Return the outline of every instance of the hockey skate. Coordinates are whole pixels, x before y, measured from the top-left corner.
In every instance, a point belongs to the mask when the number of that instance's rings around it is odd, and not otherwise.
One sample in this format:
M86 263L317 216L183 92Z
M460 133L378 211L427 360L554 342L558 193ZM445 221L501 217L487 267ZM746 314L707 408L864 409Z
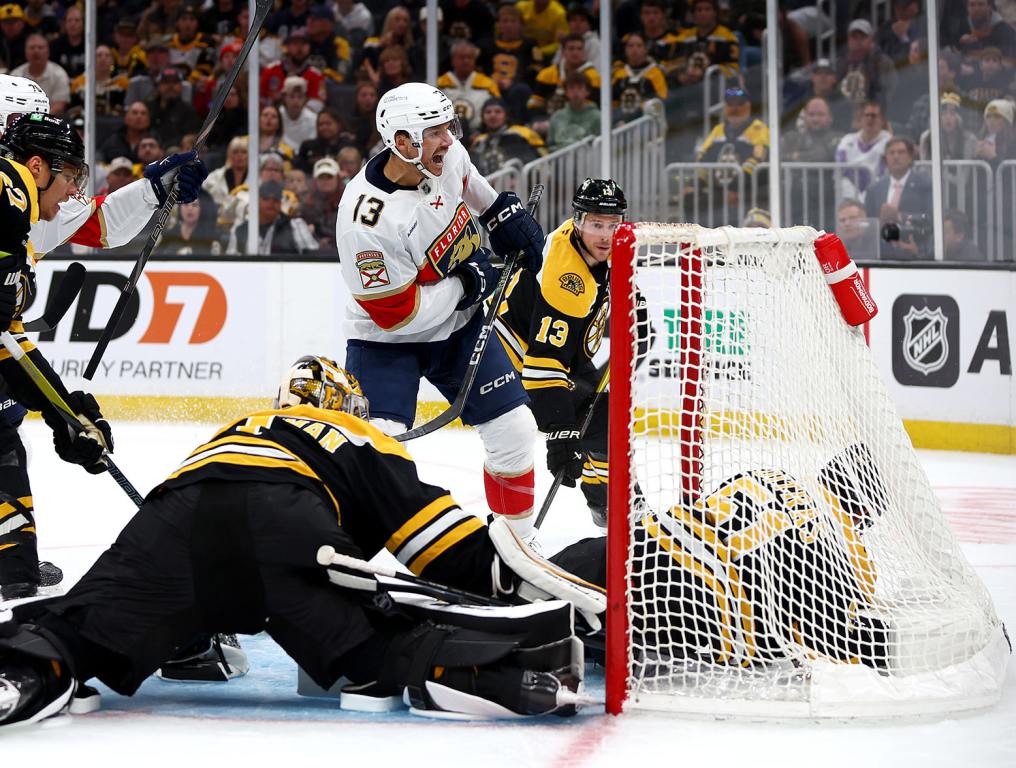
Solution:
M53 643L49 635L40 633L37 627L9 622L0 625L0 727L34 723L69 709L78 684L62 653ZM97 692L90 688L86 693L95 695L94 700L88 695L87 700L97 701Z
M63 573L61 569L49 561L39 561L39 583L25 582L14 582L0 586L0 602L18 600L38 596L40 589L46 590L60 584L63 579Z
M182 650L172 659L164 663L156 673L160 679L173 682L226 682L231 679L245 675L249 668L247 657L235 635L229 634L217 634L212 636L203 635Z

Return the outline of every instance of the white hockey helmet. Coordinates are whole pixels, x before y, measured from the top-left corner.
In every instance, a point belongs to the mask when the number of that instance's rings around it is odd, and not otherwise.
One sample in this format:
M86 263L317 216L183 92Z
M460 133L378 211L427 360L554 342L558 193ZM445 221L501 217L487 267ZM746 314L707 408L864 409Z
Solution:
M428 128L450 123L452 135L457 139L461 138L462 132L453 104L444 93L435 87L424 83L406 83L389 91L379 100L376 112L376 123L378 132L386 146L403 161L413 164L421 173L430 178L435 178L423 165L419 157L412 159L403 156L396 147L395 138L398 132L403 131L409 135L414 147L422 147L424 130Z
M33 81L26 78L0 74L0 133L6 130L14 118L26 113L38 112L49 113L50 109L50 102L48 97L41 87Z

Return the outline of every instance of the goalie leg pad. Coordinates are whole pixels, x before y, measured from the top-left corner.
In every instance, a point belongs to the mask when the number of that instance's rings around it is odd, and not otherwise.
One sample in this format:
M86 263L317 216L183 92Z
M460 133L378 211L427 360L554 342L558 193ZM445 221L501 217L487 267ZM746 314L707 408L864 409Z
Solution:
M406 702L416 713L445 717L514 717L549 713L572 714L580 702L577 697L583 667L582 644L572 633L572 608L566 603L557 601L534 605L491 607L450 605L425 598L398 595L399 606L422 623L393 639L377 689L388 692L404 686Z
M593 631L598 631L602 625L600 617L607 609L606 592L602 588L578 578L538 555L527 546L504 520L496 519L490 524L488 531L499 559L494 568L507 568L516 576L518 585L515 592L519 598L531 602L552 599L566 600L571 603ZM504 584L506 580L500 575L494 579L494 584Z

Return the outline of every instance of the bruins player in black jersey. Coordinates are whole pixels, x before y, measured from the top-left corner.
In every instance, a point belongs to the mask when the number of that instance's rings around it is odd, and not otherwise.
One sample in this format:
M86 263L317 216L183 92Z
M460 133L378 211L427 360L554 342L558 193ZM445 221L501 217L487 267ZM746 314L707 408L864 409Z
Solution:
M196 449L149 497L115 542L65 596L15 607L15 621L0 625L0 724L33 722L63 709L78 684L94 676L122 695L131 695L146 677L196 634L266 632L324 689L347 675L360 695L400 694L407 687L416 710L489 713L491 703L518 714L573 713L582 653L573 636L571 612L526 645L527 627L510 608L482 611L501 628L491 632L483 616L473 616L467 628L450 608L435 625L406 606L393 606L332 584L319 559L322 546L367 560L384 547L415 574L452 586L524 600L568 599L594 630L606 605L602 591L572 579L526 548L503 519L490 525L459 507L447 490L422 482L404 446L367 423L368 404L354 378L325 358L300 358L284 377L274 406L233 421ZM526 617L543 615L544 607L524 606ZM544 608L567 609L561 602L548 601ZM433 685L445 686L439 701ZM471 694L458 702L455 692Z
M752 470L732 476L704 496L660 512L641 507L632 520L632 560L640 565L632 574L632 589L640 597L632 602L633 649L654 648L653 664L684 666L687 661L747 668L817 658L887 670L891 652L891 629L879 616L874 602L878 571L865 543L865 534L890 507L890 494L868 448L856 443L841 450L815 476L795 478L776 468ZM556 563L593 583L606 584L605 538L578 541L554 557Z
M69 122L40 112L23 115L0 138L0 331L9 332L51 384L78 415L84 429L73 431L5 348L0 348L0 384L7 386L5 395L42 415L54 432L55 449L62 459L82 465L91 473L106 471L102 457L113 445L109 426L102 416L94 397L82 392L69 392L32 342L25 338L21 314L35 291L34 259L29 240L30 226L41 219L50 221L57 215L60 204L79 192L87 175L83 143ZM25 467L27 453L16 426L0 418L0 595L5 600L35 595L42 578L57 584L63 575L52 564L39 564L32 495Z
M600 398L585 437L579 440L579 427L589 407L600 378L592 362L604 334L609 315L608 266L614 229L623 221L627 206L623 191L613 180L587 179L580 184L573 197L573 217L557 228L547 239L544 265L540 275L516 273L510 283L494 327L521 377L539 429L547 435L547 466L552 475L563 471L563 484L573 488L579 479L595 524L606 528L607 438L607 397Z

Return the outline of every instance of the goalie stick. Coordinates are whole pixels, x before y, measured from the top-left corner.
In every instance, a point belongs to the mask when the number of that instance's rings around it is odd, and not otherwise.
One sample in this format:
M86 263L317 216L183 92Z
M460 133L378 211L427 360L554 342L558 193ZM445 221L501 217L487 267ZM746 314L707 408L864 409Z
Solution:
M472 354L465 372L460 390L451 406L429 422L393 437L400 442L405 442L431 433L447 425L461 414L478 372L479 365L490 337L493 333L493 325L510 278L514 272L519 255L515 253L509 257L503 269L497 286L488 306L483 324L476 340ZM533 189L527 203L527 209L531 216L535 213L544 192L544 186L538 183Z
M34 320L24 323L24 330L28 332L45 332L52 331L64 316L79 294L84 282L86 274L86 269L80 262L74 262L66 270L55 292L51 294L48 304L42 315Z
M610 374L610 369L608 361L582 424L579 431L579 441L583 438L591 423L595 408L609 382ZM564 479L564 469L557 472L545 499L539 511L534 525L534 529L539 529L548 513L551 504Z
M105 351L116 332L143 271L168 222L169 216L177 201L178 190L174 176L169 186L167 197L157 213L157 222L136 262L87 365L84 374L85 379L91 380ZM257 0L255 14L251 21L251 26L243 45L232 67L220 84L207 116L194 142L193 150L199 153L222 110L225 101L251 49L258 39L262 27L273 5L273 0Z
M71 428L81 431L83 427L71 408L28 356L8 331L4 331L0 336L3 345L20 366L28 375L46 398L57 410ZM106 465L109 473L121 488L139 508L142 504L144 499L116 465L108 453L103 456L102 460Z
M438 599L448 603L487 606L505 606L510 604L503 601L447 586L387 567L374 564L353 556L337 553L333 547L324 544L317 552L317 562L329 569L329 579L337 585L357 590L382 593L395 592L408 592ZM357 577L351 571L366 574L368 578Z

